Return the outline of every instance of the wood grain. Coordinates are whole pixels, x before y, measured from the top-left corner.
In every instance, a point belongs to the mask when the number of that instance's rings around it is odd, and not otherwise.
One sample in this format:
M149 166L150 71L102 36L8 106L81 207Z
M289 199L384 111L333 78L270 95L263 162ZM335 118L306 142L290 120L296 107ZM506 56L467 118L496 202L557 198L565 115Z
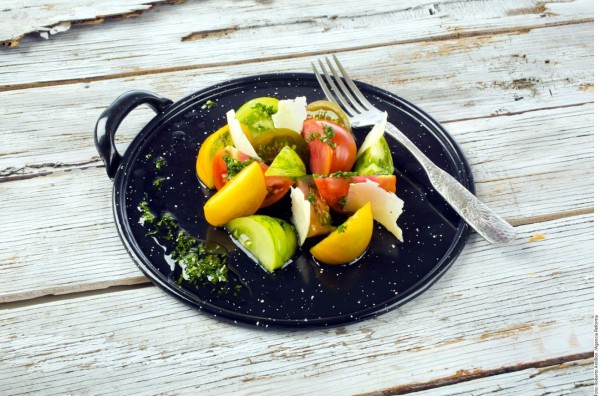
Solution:
M593 90L580 88L594 80L590 71L593 64L593 23L549 28L535 29L527 33L502 35L390 46L341 54L340 58L355 78L391 91L415 103L443 123L460 120L508 115L539 109L578 105L593 101ZM53 171L101 165L93 144L92 135L95 123L103 109L126 90L147 89L176 100L202 88L229 79L260 73L287 71L308 72L314 57L301 57L288 60L246 64L105 81L4 92L0 92L0 114L6 127L0 138L0 179L45 174ZM129 115L120 127L117 139L121 150L155 113L142 106ZM566 36L573 38L568 41L562 40Z
M88 0L69 1L65 0L55 0L50 3L43 0L36 0L23 3L8 4L0 10L0 46L17 47L25 35L37 33L42 37L48 39L49 35L57 34L69 30L72 26L93 25L117 18L129 18L141 15L142 12L152 8L161 3L174 3L174 0L134 0L104 1L100 4L94 1Z
M74 29L58 38L49 40L24 40L18 49L3 49L0 85L7 89L25 88L48 82L58 83L133 76L228 65L269 60L282 60L291 57L385 46L395 43L406 43L509 32L523 33L537 27L590 22L593 8L593 0L576 0L572 2L546 3L542 9L534 7L541 2L526 0L484 0L476 2L458 1L437 2L435 7L429 2L419 1L409 5L401 2L382 2L375 8L372 3L359 0L346 1L342 8L336 0L324 0L317 4L285 1L261 2L249 0L230 2L208 0L200 2L189 2L170 8L168 13L151 12L140 18L81 27L84 32ZM191 34L203 39L188 40ZM524 8L531 11L518 13L513 12ZM45 72L40 73L42 63Z
M103 168L93 166L83 169L56 172L46 176L0 183L0 191L11 203L0 207L0 218L5 218L5 225L0 231L0 238L3 242L0 252L0 301L12 301L37 297L48 294L61 294L110 286L143 282L143 278L123 248L114 225L111 206L111 182L106 176ZM593 149L593 104L579 106L452 123L447 126L461 145L471 163L480 199L510 221L518 223L531 217L552 215L593 208ZM561 142L568 140L571 150L565 150ZM546 225L541 222L538 226L541 233Z
M594 385L593 357L588 357L573 355L565 358L569 360L560 363L560 359L553 359L531 363L528 367L511 366L498 369L498 373L493 373L480 371L464 372L462 376L454 376L434 382L397 387L361 395L362 396L379 396L409 394L421 396L438 395L442 392L448 396L456 396L463 395L468 396L498 393L505 395L571 395L592 394ZM546 362L553 362L547 366ZM594 355L590 353L584 355Z
M592 316L593 273L591 214L548 222L544 225L546 240L533 242L521 238L513 245L500 248L491 246L480 239L474 239L446 275L426 293L400 308L374 319L337 328L302 331L256 328L223 322L180 303L155 287L50 302L3 310L0 338L11 342L0 342L0 392L13 394L25 392L128 393L160 392L218 394L237 392L242 385L245 394L285 393L294 394L369 392L415 382L421 383L456 375L593 351ZM522 236L539 232L538 224L518 227ZM587 365L585 373L575 378L590 378L593 367Z
M20 47L0 47L0 198L0 394L311 394L528 395L588 394L594 387L593 289L594 196L593 191L594 37L593 0L555 1L515 0L365 1L361 0L305 2L286 0L151 0L144 1L34 0L26 2L4 2L0 8L0 42ZM374 319L335 328L291 331L234 324L188 307L147 282L123 248L112 219L111 186L93 146L92 130L99 114L124 90L148 89L176 100L222 80L278 71L310 72L310 62L334 50L354 78L387 89L413 102L442 122L462 147L472 166L480 198L517 226L519 237L511 246L490 246L475 234L451 269L429 290L406 305ZM144 107L134 110L121 126L117 138L120 151L154 114ZM159 3L182 3L175 6L154 7ZM47 30L48 40L38 35Z

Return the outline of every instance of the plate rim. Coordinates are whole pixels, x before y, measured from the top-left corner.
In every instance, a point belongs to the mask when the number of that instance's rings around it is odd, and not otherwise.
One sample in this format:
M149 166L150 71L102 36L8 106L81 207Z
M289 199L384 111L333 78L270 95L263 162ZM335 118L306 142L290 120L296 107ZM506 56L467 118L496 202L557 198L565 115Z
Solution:
M375 306L344 314L312 319L283 319L263 317L222 308L198 297L192 298L190 292L184 288L169 281L167 277L156 268L143 252L138 243L132 243L135 239L130 229L124 226L130 226L125 213L126 205L119 202L127 195L119 193L125 191L123 185L127 180L126 175L135 157L134 151L142 148L146 139L151 136L152 132L202 99L218 91L222 93L249 82L296 79L300 86L302 80L317 81L313 73L280 72L278 73L257 74L234 79L229 79L207 87L186 96L169 106L150 120L132 140L124 153L114 178L112 196L113 215L119 236L129 255L142 272L151 282L178 299L198 309L230 320L236 323L245 323L265 327L271 326L293 328L316 328L331 327L364 320L390 311L414 299L427 290L444 275L460 255L471 234L468 224L461 218L451 244L432 270L403 292L401 297L388 299L379 303ZM357 80L353 80L359 88L369 90L409 109L409 114L425 120L437 129L437 132L427 128L428 133L433 134L437 139L443 138L444 149L452 148L451 157L453 164L461 175L460 183L475 195L475 185L471 169L466 157L458 144L444 127L434 118L419 107L397 95L382 88Z

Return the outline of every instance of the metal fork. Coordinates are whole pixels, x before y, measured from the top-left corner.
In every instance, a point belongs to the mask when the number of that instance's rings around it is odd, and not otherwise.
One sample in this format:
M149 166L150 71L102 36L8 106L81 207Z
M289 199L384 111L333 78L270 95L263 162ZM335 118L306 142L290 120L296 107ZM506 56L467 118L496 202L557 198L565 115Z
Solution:
M422 166L426 172L433 187L470 226L487 240L492 243L504 244L516 239L516 231L512 226L485 205L453 177L433 163L425 154L398 129L388 122L384 130L409 150ZM318 60L324 79L313 62L312 65L313 70L318 81L328 100L340 105L350 117L351 125L357 127L374 125L382 120L384 112L378 109L367 100L348 75L335 55L331 56L343 78L339 74L329 58L325 57L326 68L322 61Z

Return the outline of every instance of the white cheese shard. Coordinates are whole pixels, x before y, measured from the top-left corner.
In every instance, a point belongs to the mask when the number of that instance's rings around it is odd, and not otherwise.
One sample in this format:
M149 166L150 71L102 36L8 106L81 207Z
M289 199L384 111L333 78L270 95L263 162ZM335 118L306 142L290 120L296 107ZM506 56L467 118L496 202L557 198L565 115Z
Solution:
M356 159L365 151L371 146L377 143L384 134L385 132L385 128L387 121L387 112L384 112L382 120L378 123L374 125L372 129L367 135L363 143L360 147L356 155Z
M255 150L250 142L242 130L240 122L235 117L235 110L231 110L226 113L228 126L229 126L231 136L234 143L234 147L241 151L243 153L252 157L259 158Z
M306 108L307 104L306 97L298 97L293 100L280 100L278 104L278 111L271 116L274 123L275 128L285 128L293 130L298 133L302 132L303 124L307 117L307 113Z
M377 183L368 179L364 182L358 183L351 183L345 204L343 208L344 211L355 212L368 202L371 202L373 218L382 225L395 236L398 240L403 241L403 236L402 231L396 223L403 210L404 202L393 193L387 191L381 188Z
M309 201L305 199L304 194L299 188L291 187L290 192L292 207L292 222L295 227L298 234L298 239L299 246L302 246L308 235L310 227L311 211L311 206Z

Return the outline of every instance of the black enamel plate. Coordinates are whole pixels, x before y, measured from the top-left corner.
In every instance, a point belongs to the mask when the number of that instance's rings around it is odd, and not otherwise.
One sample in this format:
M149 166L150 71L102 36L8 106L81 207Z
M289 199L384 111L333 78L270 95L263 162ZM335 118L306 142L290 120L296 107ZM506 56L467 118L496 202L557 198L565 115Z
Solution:
M432 189L425 173L413 157L394 138L386 137L393 155L397 178L397 194L406 204L398 223L404 232L404 243L400 242L376 222L370 246L365 255L354 264L346 266L319 266L308 251L318 240L309 240L295 255L292 263L272 274L266 272L234 245L225 231L208 225L203 217L203 205L212 193L200 184L195 172L195 162L199 147L208 135L226 123L225 113L256 97L271 96L286 100L305 95L308 102L324 98L314 75L285 73L254 76L225 82L200 91L176 103L148 92L136 91L124 94L103 113L98 122L96 132L97 147L106 164L109 177L114 178L114 213L119 232L128 251L144 274L169 293L201 309L222 317L252 324L290 326L328 326L364 319L393 309L422 293L444 274L460 253L469 237L469 227ZM154 213L168 212L174 215L182 228L199 239L216 242L228 250L232 270L244 286L237 294L217 293L209 286L196 288L184 282L179 284L181 269L170 265L162 248L143 225L138 205L145 200ZM448 133L431 117L410 103L387 91L359 82L358 86L366 97L379 108L388 112L388 120L399 128L431 159L473 192L474 186L466 159ZM141 104L148 104L158 113L132 142L122 157L114 148L114 135L119 124L130 110ZM288 220L291 216L289 196L260 212ZM359 145L370 128L354 129ZM164 158L164 166L155 166L158 157ZM206 106L208 100L214 102L214 106Z

